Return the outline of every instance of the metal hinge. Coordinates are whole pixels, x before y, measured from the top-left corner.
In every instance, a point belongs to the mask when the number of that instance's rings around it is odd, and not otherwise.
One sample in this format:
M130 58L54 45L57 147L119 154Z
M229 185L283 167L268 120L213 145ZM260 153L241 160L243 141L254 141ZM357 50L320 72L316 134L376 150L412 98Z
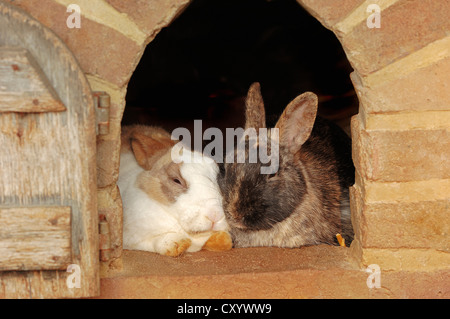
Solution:
M109 133L110 107L110 95L103 91L94 91L93 94L95 106L96 118L96 135L105 135Z
M110 260L111 256L111 243L110 230L109 223L104 219L100 215L99 228L99 240L100 260L102 261L106 261Z

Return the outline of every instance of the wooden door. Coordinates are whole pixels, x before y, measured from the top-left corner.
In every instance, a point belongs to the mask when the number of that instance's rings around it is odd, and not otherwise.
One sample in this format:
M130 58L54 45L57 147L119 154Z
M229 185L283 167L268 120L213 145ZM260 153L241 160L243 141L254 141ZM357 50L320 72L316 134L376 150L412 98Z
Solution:
M0 1L0 298L35 298L86 297L99 295L98 217L97 213L95 116L92 93L84 75L70 51L57 36L23 11L13 6Z

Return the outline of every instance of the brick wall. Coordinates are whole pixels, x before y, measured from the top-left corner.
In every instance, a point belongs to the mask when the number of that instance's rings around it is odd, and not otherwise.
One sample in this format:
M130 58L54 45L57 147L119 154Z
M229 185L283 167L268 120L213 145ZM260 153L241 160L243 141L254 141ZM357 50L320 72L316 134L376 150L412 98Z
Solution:
M383 269L400 270L430 270L447 267L450 263L449 219L450 211L450 52L449 22L450 5L444 1L421 0L403 1L345 1L346 5L336 8L334 1L300 1L303 5L326 26L335 32L341 42L350 62L354 68L352 79L360 101L360 113L352 119L353 158L357 171L356 183L351 190L352 212L356 235L352 248L355 257L365 265L376 263ZM379 4L381 28L368 28L367 19L372 12L367 12L367 6L372 3Z
M349 0L337 5L335 0L298 0L298 2L338 37L354 70L352 79L360 101L360 112L352 121L353 156L357 172L356 184L351 188L351 204L356 237L351 248L353 256L363 265L375 263L384 269L425 271L446 268L450 263L449 219L450 207L450 21L450 6L446 1L424 0ZM124 108L127 84L143 53L147 44L189 4L189 0L97 0L10 0L9 2L24 9L60 36L77 58L93 89L109 92L112 101L110 134L98 138L98 181L99 213L110 221L114 240L112 257L117 259L116 266L120 267L121 245L121 200L115 183L118 176L120 123ZM66 27L67 7L71 2L81 6L82 22L81 29L70 29ZM381 28L368 28L367 20L371 13L366 10L370 4L377 4L380 9Z

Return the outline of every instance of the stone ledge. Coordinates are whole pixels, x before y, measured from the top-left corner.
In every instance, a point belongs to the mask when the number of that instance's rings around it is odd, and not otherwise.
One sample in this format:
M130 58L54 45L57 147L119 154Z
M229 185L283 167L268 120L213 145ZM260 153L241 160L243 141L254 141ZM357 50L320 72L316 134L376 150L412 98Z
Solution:
M152 253L133 251L123 251L124 269L119 272L111 273L101 280L101 298L275 298L450 298L450 287L446 281L450 271L443 271L423 273L417 272L384 272L381 268L381 288L368 288L367 283L368 273L356 267L349 257L350 249L323 245L293 249L271 248L242 248L224 252L213 252L203 251L176 258L161 256Z

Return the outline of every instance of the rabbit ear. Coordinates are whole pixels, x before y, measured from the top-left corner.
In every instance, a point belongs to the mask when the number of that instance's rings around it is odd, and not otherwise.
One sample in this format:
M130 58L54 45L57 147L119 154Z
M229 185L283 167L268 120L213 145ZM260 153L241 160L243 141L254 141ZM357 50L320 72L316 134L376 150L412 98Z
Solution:
M260 89L260 85L257 81L250 86L247 96L246 101L246 118L245 129L250 128L265 128L266 126L265 119L265 115L264 104Z
M161 137L155 138L136 132L130 138L131 148L138 163L142 167L147 170L151 169L151 165L155 162L154 156L158 153L164 153L160 151L168 149L174 145L174 141L169 138L165 137Z
M318 99L314 93L310 92L306 92L297 97L292 101L288 105L282 114L275 127L279 129L280 144L288 147L291 153L296 153L310 136L315 120L317 111Z

